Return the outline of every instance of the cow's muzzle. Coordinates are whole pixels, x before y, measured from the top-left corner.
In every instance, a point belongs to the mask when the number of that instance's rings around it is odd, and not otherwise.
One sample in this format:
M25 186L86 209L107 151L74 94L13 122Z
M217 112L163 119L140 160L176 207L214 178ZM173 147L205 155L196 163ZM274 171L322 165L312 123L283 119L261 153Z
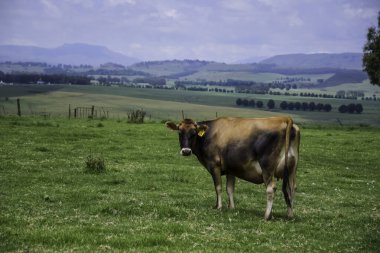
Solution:
M180 152L181 155L184 156L190 156L192 154L192 150L189 148L182 148Z

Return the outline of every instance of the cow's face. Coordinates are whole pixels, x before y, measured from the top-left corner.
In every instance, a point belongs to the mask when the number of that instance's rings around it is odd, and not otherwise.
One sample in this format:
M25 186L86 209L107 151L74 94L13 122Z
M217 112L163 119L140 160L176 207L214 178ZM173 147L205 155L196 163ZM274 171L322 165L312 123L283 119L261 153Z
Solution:
M198 138L202 138L204 136L206 129L207 131L207 126L205 125L198 125L197 123L190 119L185 119L178 124L176 124L172 122L167 122L166 125L169 129L174 130L179 132L180 154L184 156L188 156L192 154L192 149L194 146Z

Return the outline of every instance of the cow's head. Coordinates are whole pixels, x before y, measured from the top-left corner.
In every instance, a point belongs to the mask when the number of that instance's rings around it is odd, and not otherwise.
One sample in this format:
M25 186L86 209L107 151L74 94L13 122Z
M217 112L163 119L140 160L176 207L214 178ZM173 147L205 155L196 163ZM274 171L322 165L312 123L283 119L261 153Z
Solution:
M185 119L178 124L176 124L172 122L166 122L166 125L169 129L174 130L179 132L179 140L181 151L180 149L180 154L184 156L188 156L192 154L192 149L196 143L197 139L201 138L204 136L207 129L207 125L198 125L197 123L190 119Z

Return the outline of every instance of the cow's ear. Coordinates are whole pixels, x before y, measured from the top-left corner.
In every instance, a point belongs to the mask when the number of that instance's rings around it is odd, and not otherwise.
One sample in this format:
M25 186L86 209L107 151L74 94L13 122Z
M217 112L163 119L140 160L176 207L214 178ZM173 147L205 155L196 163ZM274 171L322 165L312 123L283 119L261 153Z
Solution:
M166 127L172 130L179 130L179 128L175 123L168 121L170 122L167 122L165 123Z
M206 132L208 128L208 126L206 125L202 125L204 124L197 126L197 128L198 136L203 137Z

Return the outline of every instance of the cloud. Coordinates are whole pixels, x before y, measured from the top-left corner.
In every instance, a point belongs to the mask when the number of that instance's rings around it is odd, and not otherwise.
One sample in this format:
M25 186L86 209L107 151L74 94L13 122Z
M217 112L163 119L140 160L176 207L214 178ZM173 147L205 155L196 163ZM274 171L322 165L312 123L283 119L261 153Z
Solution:
M378 10L377 10L374 8L359 7L355 7L350 4L344 4L343 7L344 13L351 18L359 18L364 19L376 17L377 15Z
M62 16L62 14L60 10L54 3L49 0L40 0L45 9L45 13L52 17L57 17L57 18Z
M176 19L179 17L178 11L175 9L171 9L164 11L164 16L169 18Z
M135 5L136 3L136 1L134 0L106 0L106 4L112 7L115 7L116 6L129 4L130 5Z
M297 14L293 14L288 17L289 26L290 25L292 27L299 27L303 25L304 23L304 22Z

